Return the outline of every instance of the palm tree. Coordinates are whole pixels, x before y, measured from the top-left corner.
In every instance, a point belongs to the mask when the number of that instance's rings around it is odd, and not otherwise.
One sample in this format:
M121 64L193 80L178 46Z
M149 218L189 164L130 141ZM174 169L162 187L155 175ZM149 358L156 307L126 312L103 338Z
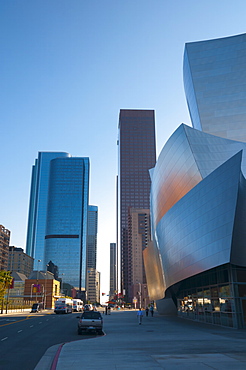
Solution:
M13 278L12 279L11 273L10 271L0 270L0 292L1 310L1 314L3 314L4 304L4 299L6 292L6 291L10 286L12 282Z

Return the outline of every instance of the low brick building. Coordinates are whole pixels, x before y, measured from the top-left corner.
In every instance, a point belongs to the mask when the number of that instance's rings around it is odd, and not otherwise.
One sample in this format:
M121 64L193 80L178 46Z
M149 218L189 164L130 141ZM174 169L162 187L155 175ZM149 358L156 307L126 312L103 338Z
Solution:
M43 302L45 308L54 308L55 302L60 296L60 282L54 279L54 275L48 271L47 272L39 271L34 271L25 282L24 296L26 302L30 302L31 305L37 302Z

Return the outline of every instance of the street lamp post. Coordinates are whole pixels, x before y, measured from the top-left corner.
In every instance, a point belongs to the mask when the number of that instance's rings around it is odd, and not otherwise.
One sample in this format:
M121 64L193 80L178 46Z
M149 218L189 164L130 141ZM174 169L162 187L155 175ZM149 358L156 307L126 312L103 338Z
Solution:
M141 309L142 308L141 299L142 292L141 289L141 284L142 283L138 282L139 286L139 308Z
M35 284L31 284L31 300L32 300L33 286Z
M37 275L37 280L36 295L36 302L39 302L37 300L38 286L38 282L39 268L39 264L41 261L39 258L38 260Z
M47 269L49 265L49 264L46 265L45 280L45 285L44 300L44 309L46 309L46 305L47 293Z
M61 294L63 294L63 279L64 273L62 273L61 276L62 276L61 285Z

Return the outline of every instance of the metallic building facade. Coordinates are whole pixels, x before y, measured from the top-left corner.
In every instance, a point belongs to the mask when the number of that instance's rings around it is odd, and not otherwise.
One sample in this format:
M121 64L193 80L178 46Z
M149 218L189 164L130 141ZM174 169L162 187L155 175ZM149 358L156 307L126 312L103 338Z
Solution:
M155 165L156 159L155 124L154 110L124 110L120 110L119 121L119 199L120 205L119 209L120 219L120 235L121 257L121 287L122 291L128 300L131 299L131 272L132 268L130 250L128 243L129 237L128 220L129 208L144 209L149 209L150 203L149 199L150 189L150 184L149 169Z
M195 128L214 135L241 141L246 141L246 128L245 124L246 118L246 74L245 70L246 60L246 34L242 34L234 36L211 40L188 43L185 46L184 59L184 83L187 101L193 126Z
M246 327L246 250L245 246L246 234L246 161L246 136L245 103L246 91L244 79L246 64L246 34L229 38L186 44L184 59L184 79L186 95L193 126L180 125L163 147L155 167L151 171L151 216L153 240L144 253L145 266L150 297L157 300L158 310L163 313L172 312L193 319L215 324L233 327ZM157 268L151 269L151 255Z
M38 266L41 260L39 268L44 269L48 262L51 261L58 266L60 276L62 275L65 282L80 290L85 289L86 283L86 254L87 232L87 220L89 188L89 158L72 157L68 154L62 155L58 153L39 153L39 158L45 158L45 166L39 166L39 170L34 172L34 179L32 179L32 191L36 196L31 198L30 210L35 210L35 215L29 212L29 222L33 227L29 229L29 234L34 236L38 234L38 238L34 238L32 247L28 249L34 254L35 261ZM35 223L30 223L31 218L37 221ZM37 165L41 164L36 162Z

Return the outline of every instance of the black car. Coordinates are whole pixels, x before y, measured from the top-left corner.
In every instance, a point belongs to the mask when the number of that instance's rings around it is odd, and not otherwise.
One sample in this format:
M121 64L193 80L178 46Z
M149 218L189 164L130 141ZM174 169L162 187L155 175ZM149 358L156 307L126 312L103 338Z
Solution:
M39 312L42 311L43 307L43 303L34 303L31 310L31 313L35 312Z

